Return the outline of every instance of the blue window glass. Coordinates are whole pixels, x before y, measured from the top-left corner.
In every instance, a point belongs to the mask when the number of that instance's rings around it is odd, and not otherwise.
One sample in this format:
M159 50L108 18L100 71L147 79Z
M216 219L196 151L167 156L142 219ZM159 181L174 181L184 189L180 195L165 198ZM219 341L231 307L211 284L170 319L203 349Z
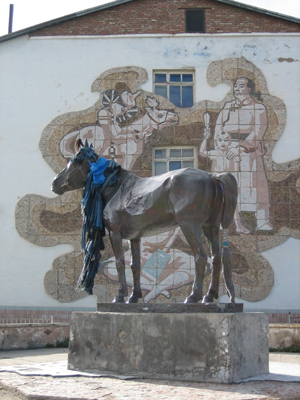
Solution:
M155 149L155 158L166 158L166 150L164 149Z
M155 162L155 175L159 175L164 173L167 172L167 163L165 162Z
M192 107L193 105L193 86L183 86L182 89L182 107Z
M158 95L168 99L177 107L183 107L185 108L193 106L193 92L194 74L187 71L183 73L180 71L176 71L165 73L157 71L157 73L154 73L154 92Z
M169 164L169 170L171 171L179 169L181 169L181 161L170 161Z
M167 86L161 86L155 85L155 94L159 95L163 97L167 98Z
M182 77L182 82L193 82L193 75L191 74L183 74Z
M177 157L181 157L181 150L179 149L171 149L170 152L170 157L173 158Z
M192 157L194 156L194 152L193 149L183 149L182 152L182 156L185 157Z
M170 100L175 106L179 107L181 106L180 97L180 86L171 86L170 84Z
M181 82L181 75L179 74L170 74L170 82Z
M166 74L155 74L155 82L166 82Z

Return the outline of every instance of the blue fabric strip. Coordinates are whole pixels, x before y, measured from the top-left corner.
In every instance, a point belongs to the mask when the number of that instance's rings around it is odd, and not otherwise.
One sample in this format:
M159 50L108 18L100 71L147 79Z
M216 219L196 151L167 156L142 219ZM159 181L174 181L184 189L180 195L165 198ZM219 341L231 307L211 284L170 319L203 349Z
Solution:
M102 219L103 209L104 207L101 194L104 189L108 186L114 186L117 182L117 173L121 167L117 163L112 160L108 160L104 158L99 158L96 163L90 163L90 171L84 191L82 199L82 214L84 218L82 232L82 247L85 251L85 255L83 268L77 284L77 289L86 291L91 294L94 284L94 279L99 267L101 256L101 250L104 250L103 236L105 235L105 231Z
M96 163L91 163L90 166L90 170L93 176L93 183L95 186L96 187L105 182L106 179L104 175L103 174L110 162L110 161L104 158L100 157Z

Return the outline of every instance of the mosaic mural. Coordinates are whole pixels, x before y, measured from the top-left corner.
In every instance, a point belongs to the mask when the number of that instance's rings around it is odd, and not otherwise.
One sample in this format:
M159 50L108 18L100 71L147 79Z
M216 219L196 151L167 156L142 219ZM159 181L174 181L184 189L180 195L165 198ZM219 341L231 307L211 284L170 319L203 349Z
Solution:
M132 170L139 176L152 176L153 158L153 148L168 146L193 146L198 152L197 167L206 171L217 172L230 171L236 176L239 188L238 206L228 235L233 257L233 278L237 297L251 302L262 300L270 294L274 284L274 274L270 265L260 253L282 244L290 237L300 239L300 160L278 165L272 159L272 153L285 128L286 110L283 101L269 93L266 80L261 71L252 63L243 58L216 61L210 64L207 71L207 81L211 87L226 83L231 87L222 102L201 101L190 108L177 108L165 98L141 90L141 85L148 80L146 71L142 68L130 67L112 69L103 73L93 82L92 91L99 91L99 99L93 107L79 112L61 115L50 122L41 134L40 149L44 158L56 174L74 154L74 143L77 138L88 139L98 153L108 158L113 157L122 167ZM16 206L16 227L22 237L39 246L54 246L58 244L71 244L75 250L54 259L51 270L46 273L44 280L45 289L49 295L61 302L71 302L88 295L74 290L82 268L83 256L80 249L81 229L80 201L82 192L78 190L52 199L30 194L22 198ZM142 264L141 284L145 302L182 302L189 293L194 276L194 261L189 248L179 228L164 234L142 240L141 252ZM100 302L110 302L116 290L117 275L113 253L107 236L105 240L106 247L95 283L94 292ZM124 241L127 279L130 286L132 281L129 246ZM205 291L210 280L211 259L207 261ZM222 283L219 294L226 294Z

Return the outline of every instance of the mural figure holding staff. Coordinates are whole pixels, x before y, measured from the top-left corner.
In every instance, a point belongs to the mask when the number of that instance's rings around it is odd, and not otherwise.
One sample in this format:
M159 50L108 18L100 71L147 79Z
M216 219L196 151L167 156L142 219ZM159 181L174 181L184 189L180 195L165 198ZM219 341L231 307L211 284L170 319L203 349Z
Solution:
M230 172L234 175L237 180L239 185L239 175L241 159L244 158L242 148L240 150L240 154L235 155L232 157L227 156L229 152L232 148L236 149L238 146L238 142L231 141L231 135L226 132L221 132L215 135L214 146L214 150L207 150L207 143L209 138L211 134L209 124L206 124L204 131L204 139L200 147L199 154L203 157L208 157L212 162L212 171L217 173L221 173L225 171ZM243 226L240 220L239 215L240 208L238 202L234 216L234 220L236 227L236 232L247 234L251 232ZM209 114L205 112L204 118L208 119ZM239 193L240 191L240 184L239 186Z
M226 103L217 118L214 136L215 150L207 151L206 146L207 140L210 134L209 128L204 131L204 140L200 148L200 155L208 157L213 161L212 168L213 172L218 172L229 171L234 174L238 182L239 190L238 205L235 217L236 228L237 232L246 234L251 232L243 226L240 220L239 211L250 211L255 212L257 223L257 230L263 230L267 231L273 229L270 219L270 205L268 185L264 165L263 157L266 151L263 140L268 124L266 107L261 103L252 99L255 94L255 85L252 80L244 77L241 77L236 80L233 88L234 100ZM258 95L258 100L261 100Z

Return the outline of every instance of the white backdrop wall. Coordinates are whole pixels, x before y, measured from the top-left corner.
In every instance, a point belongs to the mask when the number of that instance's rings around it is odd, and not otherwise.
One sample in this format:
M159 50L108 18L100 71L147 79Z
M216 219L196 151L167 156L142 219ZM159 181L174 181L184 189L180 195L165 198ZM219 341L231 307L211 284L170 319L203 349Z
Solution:
M115 67L135 66L147 69L149 80L141 89L152 92L152 69L163 69L196 68L196 100L222 101L230 88L224 84L211 88L206 81L206 69L212 61L228 58L244 57L261 70L267 81L269 92L283 100L287 110L287 120L285 130L273 153L273 159L277 164L300 158L300 98L299 94L300 84L299 64L300 60L299 34L253 34L249 35L194 35L105 37L58 37L36 38L20 37L0 44L0 101L1 175L0 214L1 222L0 241L1 245L0 272L0 305L59 306L58 302L46 294L43 284L43 276L50 269L54 258L71 250L71 246L39 247L26 241L19 236L15 228L15 208L19 199L29 193L50 197L56 197L51 191L51 182L55 174L42 157L39 147L41 132L55 117L64 113L83 110L93 105L98 99L99 94L91 92L91 83L104 71ZM300 308L300 241L290 238L287 242L262 254L270 262L275 274L275 287L269 296L263 301L245 304L252 308ZM91 296L71 304L75 306L96 306L96 296Z

